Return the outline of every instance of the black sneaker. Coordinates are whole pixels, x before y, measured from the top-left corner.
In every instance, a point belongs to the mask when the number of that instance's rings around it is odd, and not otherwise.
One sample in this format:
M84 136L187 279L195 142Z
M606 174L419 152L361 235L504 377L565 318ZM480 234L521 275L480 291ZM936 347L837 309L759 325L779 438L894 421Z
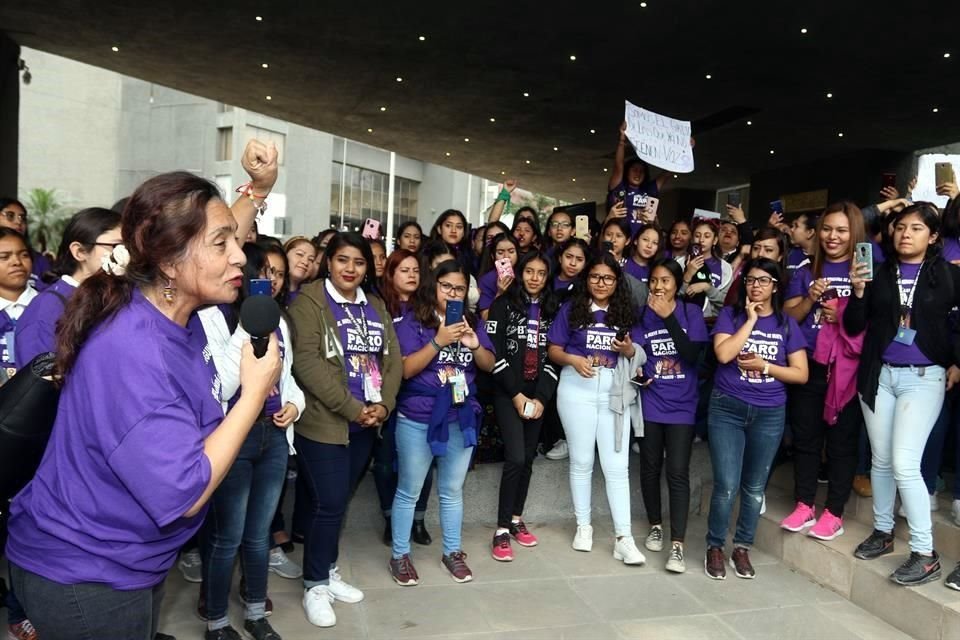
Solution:
M954 570L949 574L944 583L946 587L959 591L960 591L960 563L958 563Z
M870 560L874 559L883 555L891 553L894 549L894 537L892 533L888 533L878 530L874 530L869 537L859 544L854 552L854 556L859 559Z
M229 626L213 631L207 630L204 635L204 640L243 640L240 635L233 627L228 625Z
M176 637L168 634L157 632L154 637L154 640L176 640Z
M386 515L385 520L384 530L383 532L382 541L385 546L392 547L392 530L391 517Z
M941 573L941 566L939 556L936 551L932 551L932 556L925 556L913 551L907 560L896 570L891 574L890 579L897 584L905 586L915 586L927 583L940 577Z
M254 640L282 640L281 636L274 630L265 618L254 620L245 619L244 626L245 632Z

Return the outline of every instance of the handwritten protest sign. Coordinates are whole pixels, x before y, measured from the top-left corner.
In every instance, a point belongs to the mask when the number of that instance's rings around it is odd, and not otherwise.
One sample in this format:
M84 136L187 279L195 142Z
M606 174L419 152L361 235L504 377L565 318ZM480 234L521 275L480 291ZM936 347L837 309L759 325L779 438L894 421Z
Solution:
M693 151L690 143L691 131L690 122L678 120L652 112L625 101L625 120L627 124L626 135L640 158L655 166L678 173L691 173L694 169Z

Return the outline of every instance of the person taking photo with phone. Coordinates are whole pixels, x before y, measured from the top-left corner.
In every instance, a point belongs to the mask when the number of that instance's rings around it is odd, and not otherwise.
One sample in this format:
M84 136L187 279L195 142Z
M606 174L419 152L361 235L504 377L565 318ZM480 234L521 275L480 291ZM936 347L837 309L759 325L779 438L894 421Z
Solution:
M892 220L894 255L871 275L873 265L854 261L850 275L853 294L842 318L848 333L865 335L857 385L872 452L871 480L873 493L874 531L856 548L855 557L870 560L894 551L894 498L899 491L910 531L910 557L889 576L894 583L910 587L938 579L942 570L933 543L929 498L921 473L921 462L926 442L940 412L946 391L960 382L960 346L950 327L950 310L960 304L960 268L945 261L939 251L940 214L932 203L918 202L895 214ZM960 564L947 579L947 585L960 590Z

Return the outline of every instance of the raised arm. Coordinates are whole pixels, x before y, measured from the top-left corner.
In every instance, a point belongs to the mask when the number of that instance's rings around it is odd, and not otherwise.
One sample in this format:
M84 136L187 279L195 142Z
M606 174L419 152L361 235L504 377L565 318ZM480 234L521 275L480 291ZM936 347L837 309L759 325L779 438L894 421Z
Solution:
M507 179L503 184L503 186L496 200L492 206L486 223L489 224L499 221L508 203L510 202L512 195L518 184L517 179Z
M275 185L278 174L278 151L274 143L269 146L255 139L248 142L240 162L250 178L248 189L237 198L231 207L232 212L237 223L237 237L241 244L254 223L258 211Z
M615 153L614 166L608 184L608 190L613 190L623 179L626 139L626 132L627 124L624 120L620 126L618 146Z

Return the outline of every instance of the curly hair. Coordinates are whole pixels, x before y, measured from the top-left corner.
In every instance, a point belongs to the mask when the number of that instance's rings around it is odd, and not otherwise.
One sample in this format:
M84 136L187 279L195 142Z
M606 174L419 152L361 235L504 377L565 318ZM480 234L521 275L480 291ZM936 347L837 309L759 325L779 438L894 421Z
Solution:
M617 260L610 253L604 252L593 257L584 269L584 279L588 281L591 270L596 266L603 265L612 270L616 278L615 288L610 298L606 318L606 325L620 329L628 329L634 326L637 320L631 296L628 290L629 284L625 281L623 272ZM593 300L588 286L576 290L571 299L571 307L569 317L569 323L571 327L577 329L586 327L593 323L593 315L589 309Z

